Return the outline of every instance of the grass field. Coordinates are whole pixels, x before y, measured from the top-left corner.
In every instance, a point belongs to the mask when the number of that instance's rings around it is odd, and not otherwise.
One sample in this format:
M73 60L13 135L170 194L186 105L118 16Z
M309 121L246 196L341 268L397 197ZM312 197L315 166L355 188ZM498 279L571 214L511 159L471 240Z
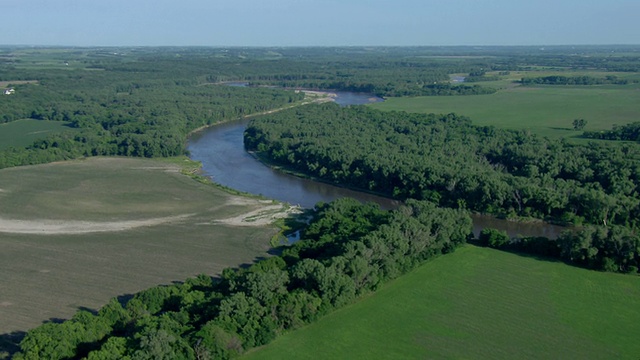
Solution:
M67 122L33 120L31 119L26 119L0 124L0 150L6 149L10 147L14 147L19 148L31 145L35 140L42 139L51 134L66 131L73 131L73 129L67 126Z
M322 318L319 322L283 336L271 344L248 354L245 359L552 359L639 359L640 352L640 277L590 271L565 265L468 245L451 254L440 257L387 285L374 295Z
M548 86L530 87L514 86L510 79L496 82L478 83L501 89L496 93L488 95L470 96L390 98L383 102L369 105L374 108L388 111L392 110L422 113L454 113L470 117L474 124L483 126L488 125L509 129L527 129L534 133L551 137L576 137L582 133L572 130L572 120L580 118L587 120L586 130L609 130L614 124L621 125L640 120L640 88L635 85L618 86L614 85L572 87L562 86Z
M267 256L270 238L277 230L258 221L241 224L236 217L249 213L255 221L257 209L274 211L272 202L231 195L209 184L200 183L181 173L175 162L120 158L90 158L90 159L0 170L0 295L0 334L26 330L50 319L68 318L82 307L97 309L113 297L129 294L154 286L179 281L201 273L216 275L224 268L252 262L257 258Z

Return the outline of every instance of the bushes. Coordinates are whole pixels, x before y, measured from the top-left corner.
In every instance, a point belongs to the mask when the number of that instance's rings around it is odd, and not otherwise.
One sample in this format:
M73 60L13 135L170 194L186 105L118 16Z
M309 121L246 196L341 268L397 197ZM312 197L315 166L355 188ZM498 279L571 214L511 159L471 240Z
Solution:
M509 239L506 233L492 228L483 229L479 237L479 243L484 246L495 248L560 259L574 265L597 270L614 272L637 273L640 266L640 237L630 229L620 226L588 226L576 231L566 231L556 240L543 237L529 237Z
M507 231L500 231L496 229L490 228L483 228L479 236L479 241L481 245L487 246L493 248L500 248L504 247L510 243L510 239L506 232Z

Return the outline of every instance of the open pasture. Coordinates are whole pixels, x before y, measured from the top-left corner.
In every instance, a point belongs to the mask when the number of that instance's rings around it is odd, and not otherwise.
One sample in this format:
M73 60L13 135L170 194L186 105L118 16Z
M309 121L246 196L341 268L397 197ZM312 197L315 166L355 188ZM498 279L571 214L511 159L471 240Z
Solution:
M638 103L640 96L640 89L635 85L618 86L614 85L570 87L566 86L507 86L508 81L504 81L504 87L496 93L488 95L437 97L389 98L384 102L368 105L377 109L389 111L402 111L424 113L454 113L470 117L474 124L482 126L494 126L507 129L524 129L540 135L551 137L577 137L582 133L572 130L572 120L577 119L584 119L588 122L585 130L609 130L614 124L622 125L637 121L640 117L640 107ZM491 82L483 83L482 84L491 87Z
M393 281L374 294L352 305L332 313L313 324L280 337L271 344L249 353L246 359L335 359L339 358L362 359L629 359L637 360L640 350L640 309L640 277L590 271L566 265L468 245L451 254L440 257Z
M46 138L48 135L65 131L73 131L65 122L26 119L0 124L0 151L12 147L19 148L29 146L36 140Z
M506 89L510 89L519 86L521 78L528 78L554 76L579 77L584 76L598 78L604 78L608 76L615 76L617 79L630 81L625 87L629 88L638 88L638 84L634 82L640 81L640 74L633 72L614 72L591 70L572 70L560 68L549 68L544 67L534 70L524 71L510 71L505 75L500 71L495 71L487 72L486 76L491 77L495 76L499 78L498 80L476 82L467 84L478 84L484 86L491 87L499 90ZM468 74L461 73L451 75L452 79L456 79L460 77L464 77ZM607 85L618 89L621 85ZM599 85L598 86L603 87L606 85ZM584 88L584 86L579 86L579 88Z
M231 195L211 185L198 182L183 174L178 162L121 158L90 158L81 160L0 170L0 274L0 334L27 330L51 319L69 318L80 308L98 309L112 297L127 295L154 286L183 280L201 273L215 275L227 267L249 263L267 255L270 237L277 232L274 228L255 221L236 226L239 215L248 213L255 217L256 210L267 207L272 214L274 205L270 202Z

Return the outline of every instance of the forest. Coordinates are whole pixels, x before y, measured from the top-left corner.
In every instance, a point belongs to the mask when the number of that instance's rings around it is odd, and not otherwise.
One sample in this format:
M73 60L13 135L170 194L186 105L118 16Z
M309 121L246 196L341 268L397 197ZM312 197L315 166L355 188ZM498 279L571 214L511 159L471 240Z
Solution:
M627 141L631 141L640 142L640 122L634 122L634 123L623 125L614 125L612 130L606 131L585 131L582 136L586 138L595 139L614 140Z
M602 224L612 223L636 227L640 208L637 194L640 171L637 165L640 154L636 146L595 143L585 146L569 144L564 140L551 140L519 131L473 126L469 119L455 115L428 115L377 111L362 107L341 108L330 103L285 111L276 115L253 120L245 132L245 147L274 163L331 182L339 183L401 199L415 198L432 200L448 207L457 207L511 217L531 217L562 222Z
M414 198L433 201L444 207L464 209L515 219L534 218L573 225L592 224L601 226L597 238L590 235L567 236L568 250L562 251L562 257L592 268L637 272L640 258L640 242L635 230L622 233L618 230L607 230L607 226L618 225L610 229L637 229L640 210L638 191L640 153L636 146L603 144L575 145L562 140L552 140L519 131L473 126L469 119L453 115L428 115L378 111L362 107L341 108L334 104L323 104L289 110L274 116L266 116L252 121L245 132L245 147L272 164L322 180L405 200ZM561 257L560 252L547 254Z
M629 83L629 81L625 79L620 79L614 75L610 75L603 78L600 78L592 76L569 76L553 75L555 76L535 77L528 77L520 79L523 85L599 85L608 84L625 85Z
M381 62L377 50L370 55L354 58L323 49L308 58L304 55L307 50L301 49L294 55L273 59L267 50L173 48L132 48L106 53L100 49L78 49L60 53L43 50L33 53L19 49L4 49L8 53L0 64L0 79L13 87L17 94L0 98L0 124L26 118L64 122L80 131L56 134L38 141L27 148L16 148L0 151L0 168L75 158L82 156L112 155L150 157L163 157L184 154L187 134L197 128L289 105L301 100L305 95L272 87L298 87L371 92L390 96L413 95L469 95L490 93L495 90L477 85L450 85L448 73L469 70L486 64L475 59L452 63L435 61L417 56L407 59L394 53ZM57 61L61 67L43 68L34 64L43 57L48 61ZM250 83L250 88L222 86L227 81L244 81ZM64 64L74 64L74 68L66 68Z

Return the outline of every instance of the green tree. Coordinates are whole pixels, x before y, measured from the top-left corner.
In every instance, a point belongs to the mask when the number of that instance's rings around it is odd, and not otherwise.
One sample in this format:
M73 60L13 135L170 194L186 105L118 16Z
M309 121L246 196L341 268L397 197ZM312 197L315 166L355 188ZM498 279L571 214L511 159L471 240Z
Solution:
M574 119L572 123L573 127L574 130L579 131L584 129L587 124L587 121L583 119Z

